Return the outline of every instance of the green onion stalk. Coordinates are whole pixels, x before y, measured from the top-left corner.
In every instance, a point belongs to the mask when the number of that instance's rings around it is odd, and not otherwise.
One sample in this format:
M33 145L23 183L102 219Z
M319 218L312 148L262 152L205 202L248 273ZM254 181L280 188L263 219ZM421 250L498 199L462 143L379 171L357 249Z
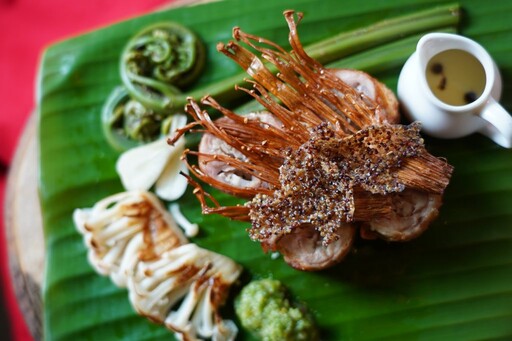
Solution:
M436 31L455 31L460 19L460 8L458 4L448 4L381 21L369 26L338 34L305 47L306 52L313 58L330 67L348 67L369 71L391 63L403 63L412 52L420 36L427 32ZM154 47L155 52L144 52L147 56L143 58L137 55L145 44L136 44L131 40L124 51L122 60L129 59L130 63L121 66L121 74L126 91L124 99L120 101L119 89L114 90L110 97L117 97L117 101L109 97L103 111L103 122L108 141L118 150L125 150L144 140L139 137L139 142L135 142L119 129L115 129L112 122L116 106L126 105L128 96L155 112L168 116L184 107L187 97L199 98L208 93L219 101L230 101L244 95L244 92L235 90L235 86L244 86L246 73L242 72L211 84L184 92L178 90L185 85L180 82L162 85L169 81L158 77L142 81L143 75L159 75L163 72L150 71L146 68L134 65L136 60L154 59L153 54L159 57L167 48ZM191 71L185 71L186 76L192 73L193 77L184 77L189 85L198 75L202 65ZM147 28L137 35L137 39L152 41L148 38L141 38L151 30ZM195 56L197 62L204 63L204 57ZM129 52L133 46L138 46L138 52ZM275 68L268 66L272 72L276 72ZM255 104L248 104L248 108Z

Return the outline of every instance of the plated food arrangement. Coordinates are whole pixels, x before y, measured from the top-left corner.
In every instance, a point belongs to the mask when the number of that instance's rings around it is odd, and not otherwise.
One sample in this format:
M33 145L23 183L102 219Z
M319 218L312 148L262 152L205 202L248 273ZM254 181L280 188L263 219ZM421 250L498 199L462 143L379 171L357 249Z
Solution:
M106 339L155 339L169 337L169 328L178 338L224 340L266 338L261 331L246 328L243 315L234 314L233 302L243 286L257 279L272 278L287 284L290 296L315 323L314 333L300 331L301 318L280 330L281 338L357 339L406 338L412 335L453 335L441 310L457 311L459 305L487 304L498 315L493 299L507 294L502 287L508 281L498 276L507 265L494 248L486 262L455 262L469 253L466 244L484 252L492 242L479 228L488 213L510 220L506 207L487 200L470 216L473 234L463 229L457 195L473 196L460 180L484 172L480 165L508 165L507 152L472 136L470 150L460 141L423 140L419 124L400 120L398 104L392 90L396 70L412 51L418 35L432 30L453 31L459 20L459 6L447 4L410 5L405 13L383 4L359 10L364 26L347 25L343 31L333 18L351 18L356 10L350 7L329 13L334 4L326 3L313 13L314 2L304 1L289 11L286 1L267 5L272 12L266 24L254 21L238 0L158 12L104 29L101 40L96 32L51 47L44 56L40 88L41 192L48 256L45 289L45 338L67 339L79 334ZM158 82L168 82L175 75L168 69L150 69L148 58L167 67L198 61L201 65L184 70L186 79L165 88ZM215 30L207 30L207 14L215 7L230 8L219 16L236 21L228 29L220 18ZM463 295L451 286L478 272L495 271L494 278L472 282ZM106 51L110 61L103 68L89 75L90 65L98 65L90 49ZM489 226L503 247L507 242L506 222ZM72 140L46 138L51 131L76 131ZM511 191L505 175L493 178L501 192ZM380 7L389 12L389 20L375 20L374 11ZM477 183L472 188L487 199L493 194ZM457 169L469 160L477 174ZM506 323L496 318L497 330L507 336ZM443 290L443 301L430 289L434 282ZM460 322L489 319L460 314ZM79 167L81 177L61 177ZM421 321L426 308L431 312L431 322ZM95 43L82 51L73 49L88 41ZM407 317L412 324L388 324ZM185 42L186 47L174 48L173 40ZM242 76L230 58L248 73ZM86 321L80 317L88 311L93 317ZM142 79L150 72L158 81ZM70 68L54 68L67 61ZM362 328L370 320L375 328ZM65 311L69 324L60 320ZM112 283L94 272L111 277ZM445 258L457 250L457 258ZM136 312L153 321L137 318ZM123 26L133 33L128 38ZM86 291L79 294L78 283Z

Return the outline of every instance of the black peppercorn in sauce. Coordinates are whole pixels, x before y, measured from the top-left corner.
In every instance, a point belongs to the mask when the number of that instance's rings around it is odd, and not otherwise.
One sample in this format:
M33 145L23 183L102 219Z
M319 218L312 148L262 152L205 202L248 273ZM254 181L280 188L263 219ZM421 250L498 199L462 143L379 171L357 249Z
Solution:
M433 63L429 69L431 73L438 75L443 73L443 65L440 63Z

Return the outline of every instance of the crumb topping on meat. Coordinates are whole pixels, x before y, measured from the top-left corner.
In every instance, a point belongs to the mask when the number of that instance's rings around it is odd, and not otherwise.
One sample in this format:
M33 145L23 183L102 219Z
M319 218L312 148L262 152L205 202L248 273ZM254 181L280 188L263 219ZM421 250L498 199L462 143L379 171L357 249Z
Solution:
M327 245L337 239L336 230L344 223L354 221L354 188L358 186L374 194L386 194L403 191L405 186L396 175L396 171L401 165L404 159L414 157L424 150L423 140L419 134L420 124L414 123L408 126L398 125L389 125L371 126L340 140L326 124L322 124L313 129L310 140L295 150L288 150L285 160L280 169L280 188L275 190L272 195L258 194L245 205L249 207L252 226L249 231L253 240L264 241L273 236L282 236L305 224L310 224L318 230L323 239L323 244Z

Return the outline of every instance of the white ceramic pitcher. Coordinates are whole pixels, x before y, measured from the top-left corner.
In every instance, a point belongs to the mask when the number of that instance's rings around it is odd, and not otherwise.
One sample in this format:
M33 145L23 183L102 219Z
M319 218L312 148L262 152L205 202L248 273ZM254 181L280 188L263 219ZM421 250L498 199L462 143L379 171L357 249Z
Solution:
M443 33L431 33L422 37L417 44L417 49L406 62L400 74L398 84L398 96L407 116L413 121L420 121L424 132L435 137L444 138L457 138L477 132L484 134L503 147L512 148L512 117L498 102L501 96L502 84L500 73L493 60L483 47L474 41L460 35ZM456 49L468 52L479 61L485 72L485 86L480 96L470 103L461 105L451 105L439 99L432 91L428 84L426 75L428 62L435 56L442 52L451 49Z

